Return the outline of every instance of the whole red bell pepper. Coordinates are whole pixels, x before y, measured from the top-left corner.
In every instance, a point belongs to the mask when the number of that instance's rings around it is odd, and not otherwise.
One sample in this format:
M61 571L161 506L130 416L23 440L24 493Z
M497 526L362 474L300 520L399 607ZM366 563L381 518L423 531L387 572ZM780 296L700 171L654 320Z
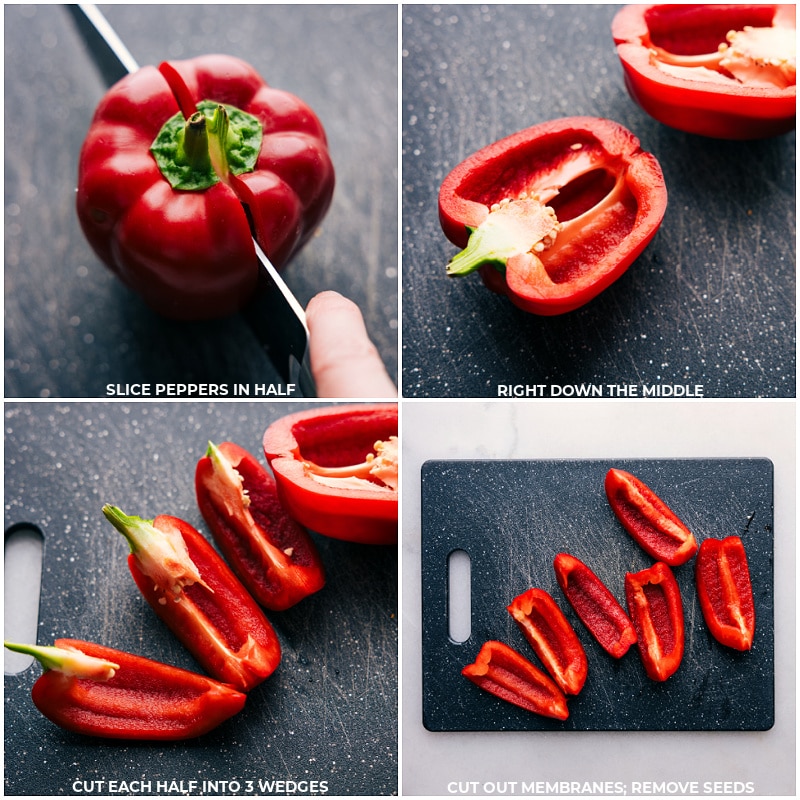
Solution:
M173 319L196 320L225 316L242 308L255 292L258 270L249 221L240 201L247 201L258 241L276 267L283 266L311 234L329 207L335 180L323 128L309 106L290 94L267 86L251 66L231 56L210 55L141 68L115 84L99 103L80 154L76 210L85 235L100 259L154 310Z
M499 641L488 641L482 647L474 663L463 668L461 673L480 688L510 703L537 714L564 721L568 718L568 709L565 696L549 677L516 651Z
M183 740L203 735L240 711L244 706L246 695L227 685L189 671L93 643L69 639L57 639L54 646L35 646L4 643L8 649L32 655L39 660L45 670L32 687L32 699L39 711L58 726L76 733L105 738L140 740Z
M618 12L612 23L612 32L623 68L626 86L634 100L657 121L686 132L722 139L754 139L781 134L794 129L796 116L795 5L712 4L708 5L661 5L629 5Z
M631 620L636 630L638 647L646 674L654 681L666 681L678 668L683 658L685 637L682 600L677 582L669 566L662 562L656 562L653 566L636 573L627 573L625 579L626 598Z
M546 591L536 588L532 588L513 599L507 609L518 625L523 634L560 689L567 694L578 694L583 687L588 673L588 661L584 650L573 628L551 596Z
M265 608L278 611L285 610L323 587L325 581L324 568L316 548L307 531L289 517L279 500L275 480L252 455L236 444L225 442L217 447L210 442L206 455L197 463L195 478L196 495L200 510L226 560L251 594Z
M692 533L670 508L643 482L628 472L611 468L605 477L605 489L610 506L624 527L632 537L649 555L671 566L677 566L687 562L697 551L698 546Z
M568 601L589 631L608 654L615 658L621 658L636 641L636 632L630 619L616 599L596 574L583 562L568 553L558 553L554 560L554 569L558 583Z
M397 540L398 500L398 416L396 404L366 404L315 408L283 417L268 427L263 438L264 452L275 476L281 501L291 517L313 531L335 538L366 544L394 544Z
M737 650L746 651L752 647L755 630L755 611L747 557L742 540L736 535L721 540L707 539L701 544L695 566L696 586L702 612L710 632L719 643Z
M243 691L248 691L271 675L278 666L281 656L280 643L271 625L259 607L215 550L192 526L178 518L162 515L150 521L128 516L113 506L107 505L103 507L103 514L127 540L131 549L128 565L135 582L149 605L210 675Z
M642 151L637 137L613 121L588 117L572 117L539 124L489 145L463 161L445 178L439 193L439 218L446 237L464 250L452 259L447 269L449 275L464 275L478 269L485 284L494 291L508 296L512 303L533 314L552 315L568 312L587 303L618 279L646 247L660 226L667 204L667 192L661 169L655 157Z

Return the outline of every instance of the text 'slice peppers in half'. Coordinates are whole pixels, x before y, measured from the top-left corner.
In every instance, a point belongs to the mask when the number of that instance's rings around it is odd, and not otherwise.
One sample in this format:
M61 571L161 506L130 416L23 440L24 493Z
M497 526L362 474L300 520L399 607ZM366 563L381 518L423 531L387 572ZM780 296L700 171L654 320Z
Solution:
M218 447L210 443L207 453L197 464L195 482L197 500L201 512L223 554L245 586L261 605L271 610L285 610L323 587L325 580L322 562L308 532L288 516L279 499L274 479L253 456L236 444L225 442Z
M366 404L317 408L283 417L268 427L263 438L264 452L276 479L281 500L289 515L310 530L335 538L366 544L394 544L397 540L398 502L398 417L396 404Z
M714 4L704 5L667 4L663 5L629 5L618 12L612 23L612 32L624 73L626 86L632 97L647 113L660 122L686 132L721 139L754 139L782 134L795 128L796 106L796 40L795 5Z
M175 319L200 320L228 315L241 309L255 292L258 270L249 222L240 201L247 202L259 243L276 267L282 267L309 237L329 207L335 181L323 127L308 105L288 93L267 86L250 64L224 54L207 56L143 67L112 86L97 108L80 155L77 194L78 217L88 241L102 261L156 312Z
M507 609L518 625L523 634L560 689L567 694L578 694L586 681L588 670L588 661L584 650L573 628L551 596L542 589L532 588L514 598Z
M683 657L685 637L682 600L677 582L670 568L662 562L656 562L653 566L636 573L626 573L625 586L628 609L637 634L637 644L646 674L654 681L665 681L678 669Z
M125 515L116 507L107 505L102 508L105 516L127 540L131 549L128 561L130 571L141 593L155 612L210 675L243 691L248 691L271 675L278 666L281 656L280 643L271 625L259 607L216 551L192 526L178 518L162 515L151 521Z
M92 643L69 639L58 639L53 647L4 643L10 649L32 655L39 660L45 670L32 687L32 699L39 711L58 726L76 733L98 737L137 740L180 740L196 737L206 733L237 713L243 708L247 696L231 687L201 675L138 656Z
M710 632L719 643L737 650L746 651L752 647L755 629L755 611L747 557L742 540L735 535L722 540L707 539L701 544L695 566L696 586L702 612Z
M517 306L536 315L555 315L571 311L589 302L623 274L651 240L661 224L667 204L667 189L656 157L642 151L638 139L616 122L588 117L572 117L539 124L491 144L466 159L445 178L439 193L439 218L445 234L456 245L465 249L452 259L447 269L449 275L464 275L478 269L485 284L494 291L505 295Z
M605 477L605 489L610 506L623 526L637 543L652 557L671 566L677 566L685 563L694 556L698 548L695 538L691 532L670 508L643 482L628 472L612 468Z
M548 676L529 661L510 647L499 641L489 641L483 645L474 663L463 668L462 674L480 688L510 703L537 714L563 721L568 718L568 709L565 696L558 687Z
M568 601L589 631L606 652L614 658L621 658L636 641L636 632L630 619L616 599L596 574L580 560L566 553L559 553L554 560L554 569L558 583Z

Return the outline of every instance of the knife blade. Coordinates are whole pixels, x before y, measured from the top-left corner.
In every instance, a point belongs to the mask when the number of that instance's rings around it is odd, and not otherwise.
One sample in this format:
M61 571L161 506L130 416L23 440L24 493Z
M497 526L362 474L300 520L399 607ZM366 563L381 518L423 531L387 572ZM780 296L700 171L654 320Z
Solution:
M252 241L259 267L258 286L254 297L242 314L253 331L283 380L297 388L300 396L312 398L317 396L315 383L310 369L309 352L309 334L304 310L267 256L256 237L252 217L246 204L242 203L251 231ZM94 4L75 4L67 7L77 27L105 80L110 84L139 69L137 62L100 10Z

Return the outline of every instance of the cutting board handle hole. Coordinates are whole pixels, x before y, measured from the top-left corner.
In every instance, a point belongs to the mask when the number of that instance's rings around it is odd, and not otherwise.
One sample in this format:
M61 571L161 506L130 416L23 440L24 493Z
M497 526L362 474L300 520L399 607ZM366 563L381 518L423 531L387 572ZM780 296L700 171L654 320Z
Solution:
M448 557L448 635L452 641L459 644L467 641L471 634L471 619L472 615L471 600L471 560L469 554L460 548L451 552Z
M42 571L43 537L39 529L29 524L18 524L6 530L4 546L4 638L8 641L26 644L36 644ZM4 673L17 674L28 668L33 662L32 656L4 650Z

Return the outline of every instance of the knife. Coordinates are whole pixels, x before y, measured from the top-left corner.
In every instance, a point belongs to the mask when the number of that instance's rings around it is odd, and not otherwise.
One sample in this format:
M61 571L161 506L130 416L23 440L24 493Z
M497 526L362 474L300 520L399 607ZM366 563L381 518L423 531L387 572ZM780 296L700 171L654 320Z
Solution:
M242 203L250 225L252 240L259 267L258 287L255 296L242 314L284 381L297 387L300 396L312 398L317 396L316 387L310 370L309 355L309 336L305 312L256 239L252 216L246 204ZM111 85L126 75L138 70L140 66L99 9L94 4L78 4L67 6L80 34L84 39L104 79Z

